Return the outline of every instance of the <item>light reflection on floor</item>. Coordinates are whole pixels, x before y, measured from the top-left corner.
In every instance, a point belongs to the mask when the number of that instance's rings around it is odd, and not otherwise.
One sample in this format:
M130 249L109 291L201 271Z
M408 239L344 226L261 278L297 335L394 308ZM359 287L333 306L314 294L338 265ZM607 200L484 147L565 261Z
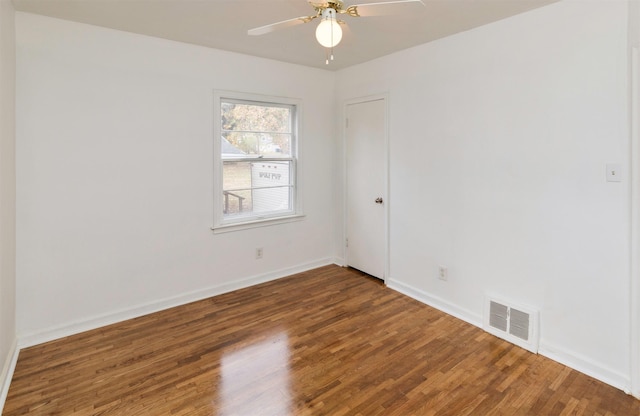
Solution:
M254 343L235 351L225 353L221 361L221 386L219 390L219 398L221 405L219 415L287 415L291 413L292 407L292 399L289 375L289 340L286 332L280 332L259 342Z

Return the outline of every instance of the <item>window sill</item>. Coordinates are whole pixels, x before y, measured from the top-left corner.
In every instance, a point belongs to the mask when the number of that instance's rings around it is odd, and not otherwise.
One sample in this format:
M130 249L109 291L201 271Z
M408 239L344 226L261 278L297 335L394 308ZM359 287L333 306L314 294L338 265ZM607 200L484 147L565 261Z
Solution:
M299 221L303 220L306 216L303 214L296 214L284 217L259 219L233 224L228 224L210 227L214 234L224 233L262 227L270 226Z

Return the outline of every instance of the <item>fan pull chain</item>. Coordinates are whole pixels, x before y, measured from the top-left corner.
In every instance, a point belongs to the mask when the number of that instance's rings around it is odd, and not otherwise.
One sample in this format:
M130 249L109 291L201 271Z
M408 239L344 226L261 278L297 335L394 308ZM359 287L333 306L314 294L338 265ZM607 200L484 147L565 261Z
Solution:
M333 61L334 59L333 50L333 46L330 47L332 48L327 48L326 52L327 56L326 59L325 64L328 65L330 60ZM331 40L331 45L335 44L334 43L333 35L334 33L333 29L333 25L335 21L332 17L331 20L331 34L330 32Z
M333 49L335 44L334 43L334 30L333 25L337 23L335 19L335 12L334 14L331 21L332 28L331 29L331 53L330 58L332 62L334 60Z
M333 47L331 48L326 48L326 59L325 64L328 65L330 61L332 61L334 60Z

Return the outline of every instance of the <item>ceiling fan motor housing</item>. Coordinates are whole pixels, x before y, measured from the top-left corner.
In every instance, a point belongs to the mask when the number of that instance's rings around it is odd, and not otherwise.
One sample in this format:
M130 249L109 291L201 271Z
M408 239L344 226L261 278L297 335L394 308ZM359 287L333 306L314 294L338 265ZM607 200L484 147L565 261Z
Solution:
M322 13L322 19L336 19L336 10L332 8L326 8Z

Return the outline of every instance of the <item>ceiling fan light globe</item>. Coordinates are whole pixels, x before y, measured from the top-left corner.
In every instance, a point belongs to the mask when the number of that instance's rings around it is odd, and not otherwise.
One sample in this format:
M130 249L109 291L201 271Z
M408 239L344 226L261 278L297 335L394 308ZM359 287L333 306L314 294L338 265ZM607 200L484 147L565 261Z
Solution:
M331 48L339 44L342 38L342 30L339 24L335 20L329 19L325 19L321 21L316 30L316 38L319 43L323 46L327 48Z

